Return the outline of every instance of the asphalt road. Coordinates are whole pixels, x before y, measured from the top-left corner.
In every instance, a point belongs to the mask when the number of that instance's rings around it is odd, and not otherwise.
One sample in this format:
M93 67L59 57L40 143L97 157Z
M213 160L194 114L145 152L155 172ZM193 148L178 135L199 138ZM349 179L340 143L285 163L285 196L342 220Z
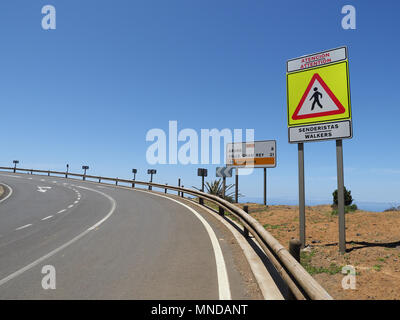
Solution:
M193 206L182 204L176 200L160 195L75 180L43 176L8 173L0 172L0 182L8 187L0 203L0 299L241 299L258 299L262 298L247 263L224 226L209 214ZM50 274L46 266L54 267L56 289L44 289L42 283Z

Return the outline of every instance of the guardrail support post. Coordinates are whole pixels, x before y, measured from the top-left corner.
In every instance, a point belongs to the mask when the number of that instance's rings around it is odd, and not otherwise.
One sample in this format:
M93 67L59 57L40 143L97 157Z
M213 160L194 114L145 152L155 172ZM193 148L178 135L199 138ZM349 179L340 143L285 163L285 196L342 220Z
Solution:
M116 179L115 184L118 185L118 180L117 180ZM118 179L118 177L116 178Z
M50 169L48 172L48 176L50 176Z
M65 176L65 178L68 178L68 173L66 171Z
M165 188L165 194L167 194L167 188ZM169 183L164 184L167 186L168 184Z
M99 183L101 183L101 177L99 177Z
M200 205L204 205L204 199L200 197L199 198L199 203Z
M244 236L247 238L249 238L249 232L247 228L245 226L244 229ZM243 209L247 214L249 210L247 205L246 204L243 208Z
M135 184L136 183L132 182L132 188L136 187L135 186ZM133 181L135 181L134 179Z
M300 251L302 246L302 242L300 240L296 239L291 239L289 242L289 253L294 257L296 261L300 263ZM288 294L287 299L290 300L297 300L295 296L292 291L288 288Z
M300 263L300 251L302 244L300 240L296 239L293 239L289 241L289 251L292 256Z
M220 205L219 207L219 214L220 216L224 216L224 210Z
M33 175L33 169L31 169L31 175Z
M181 193L181 197L184 197L184 194L182 190ZM182 187L183 188L184 188L183 184Z
M181 180L179 177L178 182L178 186L179 188L181 184ZM180 191L178 191L178 196L180 196Z

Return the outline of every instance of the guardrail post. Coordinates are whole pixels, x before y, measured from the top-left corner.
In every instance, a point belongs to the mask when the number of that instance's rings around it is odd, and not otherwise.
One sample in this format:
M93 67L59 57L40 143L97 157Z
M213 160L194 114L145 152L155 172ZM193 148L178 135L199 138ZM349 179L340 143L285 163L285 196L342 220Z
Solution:
M152 191L150 190L152 190L152 186L150 184L148 187L148 190Z
M224 210L220 205L219 207L219 214L220 216L224 216Z
M33 169L31 169L31 175L33 175Z
M135 184L136 183L132 182L132 188L136 187L135 186ZM134 179L133 181L135 181Z
M199 198L199 203L200 205L204 205L204 199L200 197Z
M115 184L118 185L118 180L117 180L116 179ZM118 179L118 177L116 178Z
M300 250L302 245L300 240L296 239L293 239L289 241L289 251L292 256L300 263Z
M179 188L181 184L181 180L179 177L178 182L178 186ZM178 189L178 196L180 196L180 192Z
M101 177L97 178L99 179L99 183L101 183Z
M48 172L48 176L50 176L50 169Z
M291 239L289 242L289 253L294 257L296 261L300 263L300 252L302 245L301 241L297 239ZM287 299L290 300L297 300L295 296L292 291L288 288L288 294Z
M65 176L65 178L68 178L68 173L66 171Z
M184 197L184 194L182 190L181 193L181 197ZM184 185L182 185L182 188L184 188Z
M249 232L247 228L245 226L244 229L244 236L247 238L249 238ZM247 205L246 204L243 208L243 209L247 214L249 210Z
M83 175L83 180L85 180L85 175Z
M165 188L165 194L167 194L167 188ZM169 183L164 184L167 186L168 184Z

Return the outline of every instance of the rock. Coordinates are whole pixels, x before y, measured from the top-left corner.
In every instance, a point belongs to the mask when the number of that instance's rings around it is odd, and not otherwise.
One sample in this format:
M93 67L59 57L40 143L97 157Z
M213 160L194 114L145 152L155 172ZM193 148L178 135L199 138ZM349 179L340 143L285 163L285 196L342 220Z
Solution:
M315 243L313 244L317 243L321 243L321 241L319 240L312 240L312 243Z
M357 233L356 236L361 236L361 234L359 233Z

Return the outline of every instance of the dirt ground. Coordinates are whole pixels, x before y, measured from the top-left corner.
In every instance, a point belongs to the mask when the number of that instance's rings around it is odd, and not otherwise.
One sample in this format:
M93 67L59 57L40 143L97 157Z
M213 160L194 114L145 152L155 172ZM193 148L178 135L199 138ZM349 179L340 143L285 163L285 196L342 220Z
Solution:
M307 246L301 255L301 261L306 270L336 299L400 299L400 212L368 212L359 210L346 214L346 232L347 252L343 255L338 252L338 215L331 214L333 210L330 205L306 206L306 232ZM298 207L281 205L267 207L257 204L247 203L251 215L256 219L283 245L287 248L290 239L299 238L299 228ZM350 265L356 268L356 289L342 289L342 280L345 275L341 273L342 266Z

